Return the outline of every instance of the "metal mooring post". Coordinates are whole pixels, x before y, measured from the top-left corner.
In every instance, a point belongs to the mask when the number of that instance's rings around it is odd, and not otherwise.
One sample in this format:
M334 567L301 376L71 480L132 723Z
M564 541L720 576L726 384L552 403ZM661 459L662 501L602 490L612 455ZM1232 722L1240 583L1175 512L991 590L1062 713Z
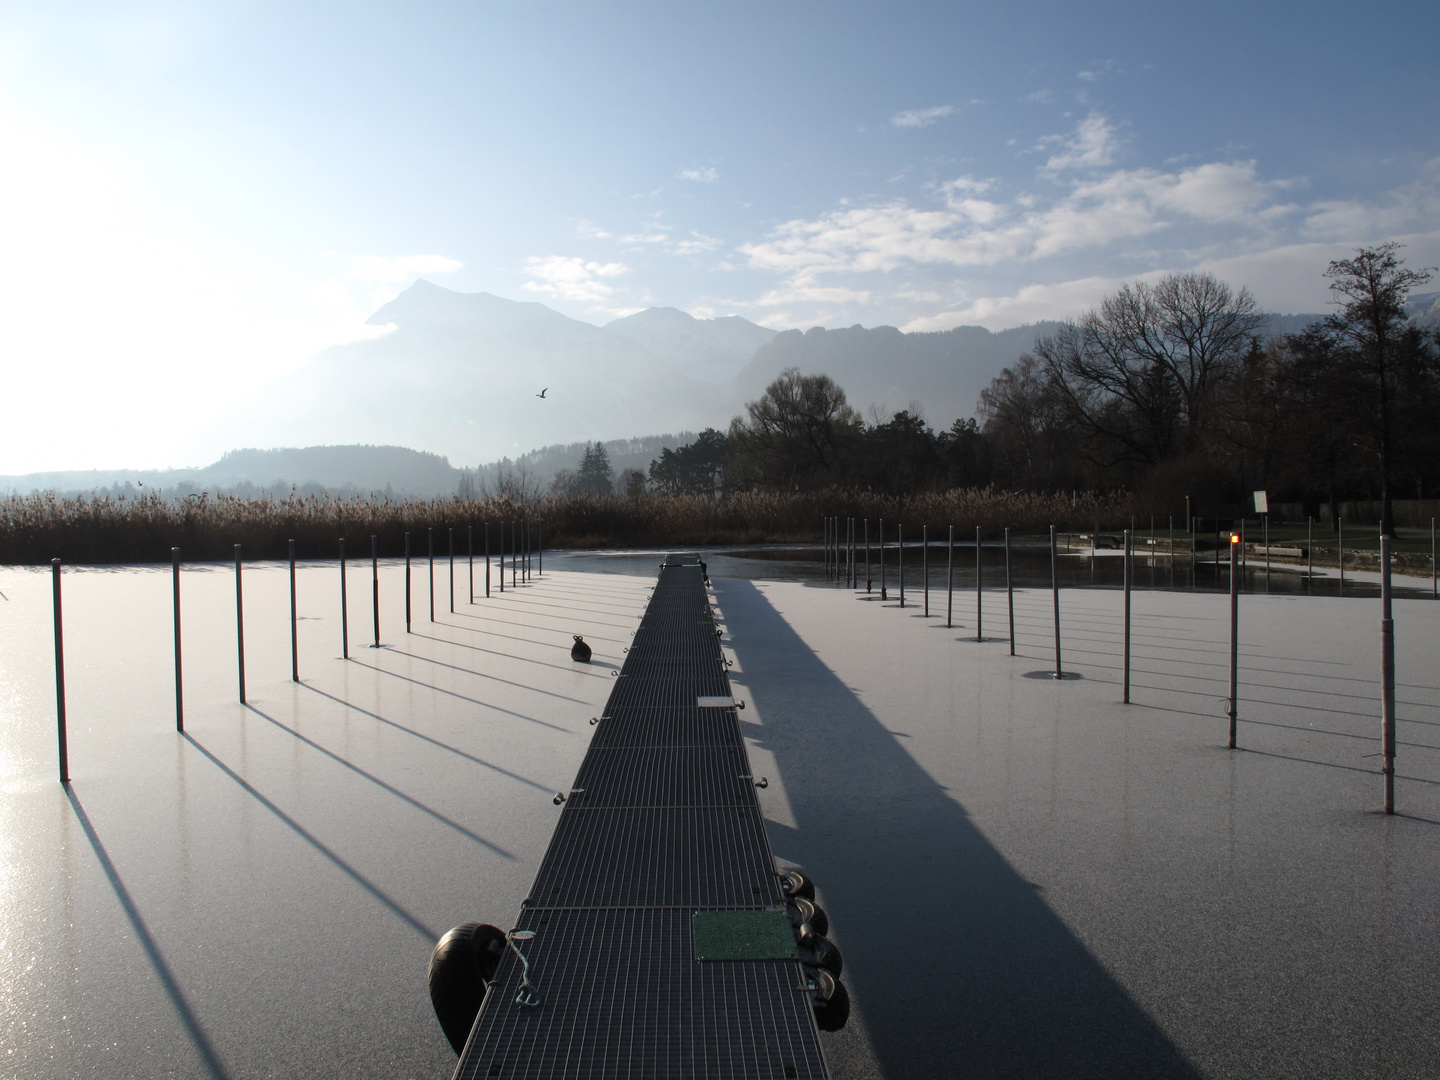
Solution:
M174 644L176 724L176 731L184 732L183 713L183 696L182 673L180 575L181 566L180 548L172 546L172 576Z
M1381 628L1382 650L1382 746L1384 781L1384 813L1394 814L1394 762L1396 751L1394 624L1392 614L1391 587L1391 537L1383 534L1380 538L1381 553L1381 593L1382 611Z
M64 668L61 585L62 561L55 557L52 562L53 622L55 657L59 780L63 784L68 784L70 780L68 772L68 746Z
M1009 654L1015 656L1014 606L1011 564L1010 527L1007 526L1004 531L1005 561L1007 596L1008 622Z
M429 614L429 621L434 623L434 527L427 527L428 568Z
M903 524L897 524L897 573L899 585L899 607L903 609L905 605L905 585L903 559L904 553Z
M505 538L505 524L502 520L498 525L499 546L498 551L498 565L499 591L502 595L505 590L505 546L504 542Z
M977 525L976 530L976 642L982 641L982 576L983 572L982 557L982 538L981 527Z
M405 618L406 634L411 633L411 559L412 555L411 544L411 533L407 531L404 535L405 547L405 579L404 583L405 603Z
M1133 582L1133 534L1127 529L1124 539L1124 620L1123 643L1123 703L1130 704L1131 648L1131 598Z
M449 612L454 614L454 527L447 528L448 536L448 553L449 575L448 580L449 602Z
M340 589L342 610L342 657L348 659L348 609L346 585L346 540L342 537L339 542Z
M240 703L246 703L244 643L242 573L242 545L234 544L237 633L238 690Z
M887 599L886 586L885 559L885 540L883 524L883 519L878 519L879 547L878 556L880 583L880 598L882 602Z
M299 683L298 672L298 633L296 583L296 542L293 538L288 543L291 629L292 661L292 681Z
M468 575L468 603L473 605L474 597L474 567L473 563L474 545L473 524L467 526L467 553Z
M1052 590L1055 654L1055 670L1052 677L1056 679L1063 678L1061 655L1060 611L1058 581L1058 553L1056 528L1053 524L1050 528L1050 547L1052 574Z
M872 587L871 570L871 552L868 525L868 518L863 519L865 565L865 571L866 579L865 590L868 595L871 591Z
M518 523L512 520L511 525L511 585L512 589L518 588Z
M378 648L380 644L379 595L378 568L378 535L372 533L372 605L374 640L374 647Z
M954 560L954 525L949 526L947 549L947 605L946 628L952 627L953 613L953 582Z
M1307 514L1307 538L1306 549L1308 565L1306 579L1307 589L1312 588L1313 576L1313 517Z
M543 521L537 519L537 543L536 547L537 567L537 576L543 576Z
M1344 556L1343 533L1343 518L1337 517L1337 522L1339 578L1340 583L1343 593L1344 575Z
M491 566L489 525L487 520L483 525L484 542L485 584L485 595L488 599L491 594Z
M922 565L923 587L923 613L925 617L929 618L929 585L928 562L928 525L923 525L922 530Z
M1238 695L1238 603L1240 572L1239 553L1241 538L1239 532L1233 532L1230 536L1230 619L1231 625L1229 691L1229 748L1235 748L1237 744Z

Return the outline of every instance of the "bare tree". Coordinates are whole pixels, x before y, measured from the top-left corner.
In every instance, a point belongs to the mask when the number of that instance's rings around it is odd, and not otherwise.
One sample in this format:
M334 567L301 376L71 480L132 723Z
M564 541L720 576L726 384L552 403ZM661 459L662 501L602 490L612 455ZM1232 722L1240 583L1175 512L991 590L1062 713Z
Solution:
M807 486L834 474L839 465L843 444L861 431L862 422L858 413L847 403L844 390L827 375L801 375L798 368L788 368L768 386L761 398L746 404L747 418L733 418L729 439L737 462L752 479L767 486L791 488Z
M1206 272L1167 276L1154 285L1128 284L1078 321L1064 324L1054 336L1037 340L1035 353L1074 418L1098 440L1097 457L1155 463L1179 450L1196 451L1204 446L1218 389L1238 374L1244 356L1265 322L1247 288L1234 293L1229 286Z
M528 505L538 502L541 495L541 482L525 465L512 465L508 459L504 459L497 465L493 481L482 477L481 490L484 496L506 498Z
M1354 258L1331 261L1325 274L1341 311L1326 319L1326 328L1351 351L1353 372L1358 378L1359 399L1356 403L1370 414L1371 441L1377 460L1383 508L1380 532L1393 533L1394 419L1402 374L1397 368L1397 352L1406 327L1405 306L1410 289L1428 282L1436 268L1406 269L1394 253L1402 246L1391 241L1373 249L1359 248Z

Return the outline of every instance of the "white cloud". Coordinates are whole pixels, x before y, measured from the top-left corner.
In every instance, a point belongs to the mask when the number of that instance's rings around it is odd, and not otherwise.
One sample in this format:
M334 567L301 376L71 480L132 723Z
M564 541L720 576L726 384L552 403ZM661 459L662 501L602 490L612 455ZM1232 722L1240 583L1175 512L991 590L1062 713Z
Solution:
M718 171L712 166L701 167L682 170L677 177L681 179L698 182L711 183L718 181L719 177Z
M1353 234L1330 242L1285 244L1243 254L1199 262L1194 268L1211 272L1224 280L1248 285L1263 309L1285 313L1329 312L1332 296L1323 273L1331 260L1353 257L1357 246L1374 243L1378 239L1394 240L1405 246L1400 253L1408 267L1440 266L1440 218L1432 218L1426 231L1396 234Z
M1077 169L1092 169L1111 164L1120 145L1115 129L1105 117L1098 113L1092 113L1077 126L1076 131L1068 137L1052 136L1042 139L1035 149L1042 149L1057 143L1063 148L1047 160L1043 171L1057 173Z
M686 255L697 254L712 251L719 247L722 242L717 238L711 237L693 229L690 237L676 242L673 249L677 254Z
M1377 203L1358 200L1329 200L1318 202L1309 207L1302 228L1304 235L1317 240L1347 239L1360 242L1408 229L1425 229L1440 224L1440 157L1428 163L1425 177L1387 193Z
M962 325L979 325L999 330L1044 320L1075 317L1094 307L1128 281L1154 281L1169 272L1202 271L1212 273L1223 280L1250 288L1263 310L1284 313L1323 313L1330 310L1331 297L1323 271L1331 260L1352 257L1359 238L1343 242L1288 244L1227 258L1203 260L1190 264L1123 277L1091 276L1056 283L1028 285L1009 295L977 297L955 308L910 320L899 328L906 332L944 331ZM1403 244L1407 266L1440 265L1440 229L1392 237Z
M526 271L531 278L522 286L529 291L542 293L559 299L599 306L606 303L614 293L614 288L606 283L606 279L615 278L628 272L629 267L617 262L605 263L558 255L540 257L528 257Z
M867 291L850 289L837 286L825 286L804 282L795 282L767 292L756 302L756 306L771 307L799 302L843 304L850 303L869 303L872 294Z
M1038 321L1077 316L1098 304L1103 297L1115 291L1123 280L1096 276L1055 284L1025 286L1010 296L977 298L958 308L910 320L899 328L905 332L929 332L949 330L961 325L980 325L994 331Z
M1093 113L1079 123L1072 137L1038 171L1053 178L1057 167L1085 169L1081 176L1068 179L1063 195L1047 198L1028 191L1001 200L992 181L963 176L936 186L944 207L917 207L904 200L861 206L847 205L813 220L796 219L782 224L763 240L739 246L752 267L788 274L792 283L814 283L819 274L887 272L906 265L982 266L1018 259L1045 259L1146 236L1186 220L1199 224L1262 227L1297 209L1279 198L1290 184L1262 178L1254 161L1209 163L1170 173L1152 169L1097 171L1095 167L1110 159L1117 144L1111 124Z
M919 128L928 126L955 113L956 107L952 105L941 105L922 109L902 111L891 117L890 124L897 127Z
M1047 161L1034 174L1042 183L1034 190L1008 191L996 180L965 175L931 186L927 203L901 199L859 204L847 201L818 217L791 219L737 249L752 269L771 272L779 279L755 304L767 310L784 309L766 321L772 325L815 317L815 311L884 301L940 310L908 321L906 330L935 330L972 322L995 328L1084 311L1134 275L1116 276L1137 263L1143 279L1166 272L1155 267L1210 270L1255 292L1264 306L1281 311L1325 310L1323 266L1361 244L1389 238L1418 237L1406 260L1420 266L1440 263L1440 159L1426 166L1419 178L1374 200L1324 200L1307 205L1295 197L1303 181L1265 178L1255 160L1195 162L1171 168L1107 168L1121 143L1106 118L1093 113L1078 122L1072 136L1054 138ZM1033 282L1012 293L980 297L940 278L905 285L903 292L880 292L874 274L996 266L1019 270ZM1117 268L1085 274L1102 257ZM1051 284L1056 270L1079 275Z
M652 223L645 226L643 231L635 233L621 235L619 239L622 243L633 246L662 244L668 240L668 226Z

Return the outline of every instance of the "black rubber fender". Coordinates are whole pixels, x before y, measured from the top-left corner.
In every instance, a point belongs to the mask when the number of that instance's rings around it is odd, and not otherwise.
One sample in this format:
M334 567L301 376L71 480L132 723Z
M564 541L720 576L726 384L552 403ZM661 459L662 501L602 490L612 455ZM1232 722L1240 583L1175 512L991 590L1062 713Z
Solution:
M457 1055L462 1052L506 946L505 932L492 924L468 923L453 929L442 936L432 952L427 971L427 982L432 1004L441 1027Z
M786 909L793 928L798 929L803 924L808 923L812 932L822 935L828 933L829 927L828 917L822 908L807 899L797 897L787 902Z
M825 969L809 969L809 975L813 985L813 1007L817 1025L823 1031L832 1032L841 1030L848 1020L850 1012L850 998L843 983Z
M797 947L801 962L808 968L817 968L824 969L837 978L843 973L843 958L839 949L830 939L815 932L798 943Z
M788 898L799 897L813 901L815 897L815 886L806 876L798 871L792 870L778 874L783 894Z

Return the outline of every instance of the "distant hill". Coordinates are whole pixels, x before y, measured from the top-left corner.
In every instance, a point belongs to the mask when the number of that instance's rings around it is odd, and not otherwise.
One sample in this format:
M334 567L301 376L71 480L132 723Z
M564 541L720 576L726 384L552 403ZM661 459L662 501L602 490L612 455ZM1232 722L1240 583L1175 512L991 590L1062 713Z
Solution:
M520 454L548 444L629 436L635 432L699 428L723 411L715 387L692 374L731 360L745 334L771 335L761 327L724 320L695 320L678 312L625 321L624 333L569 318L539 303L510 301L486 293L460 294L420 280L373 315L370 324L395 327L381 338L327 348L294 373L274 381L218 418L206 434L211 454L235 445L293 445L374 442L421 447L464 463Z
M673 308L654 308L599 326L569 318L539 303L510 301L487 293L461 294L421 280L378 310L368 322L389 331L374 339L322 350L300 369L260 388L215 417L194 456L218 455L231 447L381 444L421 448L458 464L519 458L539 448L629 438L637 432L697 431L709 426L722 427L787 366L836 378L858 410L889 413L921 401L928 420L939 428L973 414L981 388L1058 324L1044 323L996 332L964 326L941 333L906 334L892 327L775 332L735 316L702 320ZM1275 316L1276 329L1288 332L1319 316Z
M264 450L250 449L231 451L210 466L193 469L145 470L93 470L0 476L0 491L22 494L46 490L70 496L104 490L139 493L148 489L168 496L202 492L250 495L265 493L282 497L294 488L305 494L326 491L333 495L381 493L401 497L428 498L455 494L461 474L444 457L394 446L349 445Z
M559 471L576 469L588 444L584 442L548 445L517 457L483 463L476 471L477 481L485 492L497 492L503 474L521 472L546 494ZM633 468L647 474L649 465L665 449L674 449L694 441L696 432L679 433L602 441L617 480L624 469Z
M1407 314L1418 325L1427 329L1434 329L1440 326L1440 292L1412 294L1406 307Z
M668 307L650 309L606 324L604 329L624 335L642 346L654 355L671 363L693 379L710 384L723 384L736 376L759 348L775 337L777 332L750 322L738 316L701 320L677 309Z
M996 332L969 326L936 333L904 333L894 327L822 329L783 332L759 349L737 378L737 406L760 395L771 381L787 367L798 367L803 374L822 373L830 375L845 391L850 404L865 413L873 405L886 417L917 402L931 425L947 429L955 419L973 416L980 391L1003 369L1032 347L1036 337L1054 332L1059 323L1047 322Z

